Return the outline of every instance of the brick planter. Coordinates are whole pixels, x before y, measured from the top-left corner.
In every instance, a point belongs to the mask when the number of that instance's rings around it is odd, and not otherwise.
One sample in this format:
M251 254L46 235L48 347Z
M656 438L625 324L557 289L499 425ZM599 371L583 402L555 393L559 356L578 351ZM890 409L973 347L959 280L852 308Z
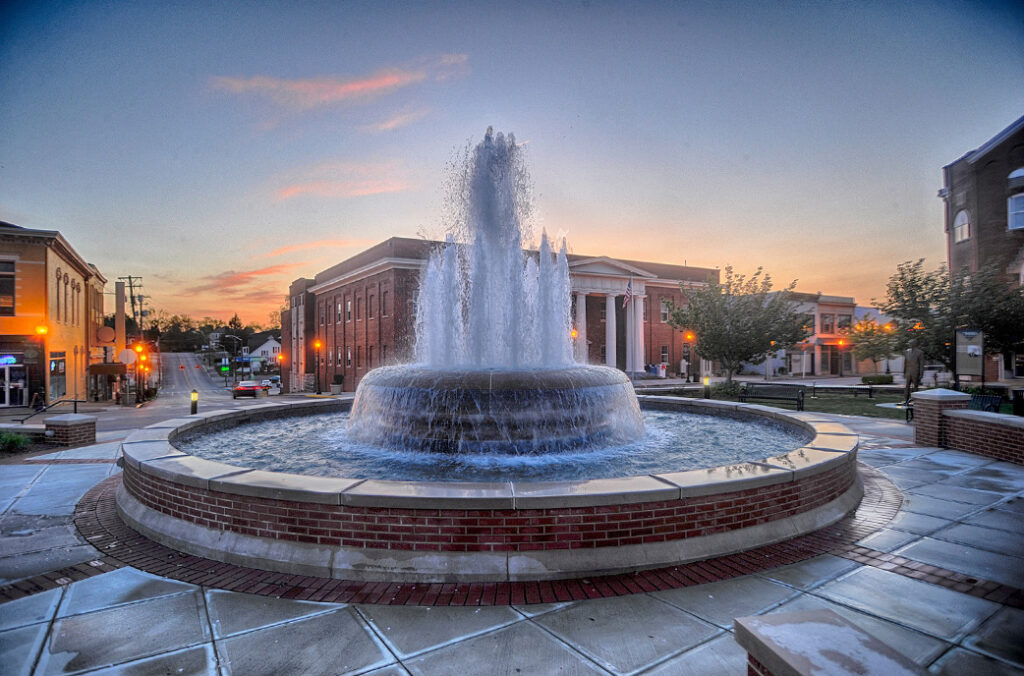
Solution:
M789 414L759 407L652 397L648 403L662 408L717 409L724 414L764 415L818 432L805 448L759 462L663 475L566 482L511 482L477 483L403 482L300 476L234 467L183 454L169 442L184 429L248 420L309 412L309 404L251 407L239 411L208 414L202 419L145 430L124 441L124 481L118 495L118 509L131 527L163 544L217 560L300 574L351 579L407 581L536 580L638 570L744 550L815 530L836 520L855 507L862 493L855 467L857 437L838 424L815 423L813 414ZM339 401L323 400L322 408L340 406Z
M46 432L46 436L56 444L66 446L76 446L96 443L96 417L73 413L48 417L44 421Z
M922 445L952 448L1018 464L1024 464L1024 418L995 413L966 410L970 400L970 395L943 389L938 389L913 394L915 414L915 442Z

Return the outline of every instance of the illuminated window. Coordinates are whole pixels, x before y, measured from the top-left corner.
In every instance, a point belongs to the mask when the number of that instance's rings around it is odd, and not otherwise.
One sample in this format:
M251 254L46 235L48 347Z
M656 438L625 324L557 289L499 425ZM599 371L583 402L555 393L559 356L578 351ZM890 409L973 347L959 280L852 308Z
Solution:
M341 323L342 319L342 304L338 302L336 310L336 323Z
M970 238L971 232L969 216L967 210L962 210L955 216L953 227L953 238L955 243L961 242Z
M834 331L834 314L820 314L821 329L821 333L826 334L832 334Z
M841 314L837 316L837 329L847 329L851 328L852 322L852 316L847 314Z
M0 261L0 316L13 316L15 313L15 261Z
M346 322L350 322L352 319L352 304L351 300L346 300L345 305L346 309L345 310Z

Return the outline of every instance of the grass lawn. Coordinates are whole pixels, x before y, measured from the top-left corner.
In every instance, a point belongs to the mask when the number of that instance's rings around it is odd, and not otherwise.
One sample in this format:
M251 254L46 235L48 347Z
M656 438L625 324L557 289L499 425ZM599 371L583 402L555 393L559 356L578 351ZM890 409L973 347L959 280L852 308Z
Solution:
M855 396L851 393L819 393L813 398L808 390L805 394L805 411L905 420L905 412L899 409L878 407L879 403L898 403L903 401L902 393L876 392L872 398L868 398L865 393ZM764 400L753 400L749 402L789 410L796 410L795 404L778 401ZM670 394L698 399L703 395L700 389L674 390ZM713 398L726 401L739 401L735 398L719 396Z

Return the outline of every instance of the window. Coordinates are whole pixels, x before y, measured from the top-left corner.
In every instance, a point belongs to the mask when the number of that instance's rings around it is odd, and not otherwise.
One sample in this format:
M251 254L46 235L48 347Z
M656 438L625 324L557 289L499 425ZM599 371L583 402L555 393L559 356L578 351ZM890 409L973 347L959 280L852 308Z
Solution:
M389 292L383 290L381 300L382 307L381 312L382 316L389 316L388 308ZM382 357L383 360L383 354Z
M839 314L837 317L837 329L847 329L851 328L852 322L852 315L844 314Z
M352 364L352 355L351 348L348 348L346 355L346 366L351 368Z
M834 314L820 314L821 330L821 334L832 334L834 331Z
M362 296L356 299L356 321L361 321L362 318L363 302Z
M1008 198L1008 228L1012 230L1024 229L1024 193L1019 193Z
M0 261L0 316L14 316L15 312L15 261Z
M806 313L804 316L804 321L803 328L807 331L812 334L815 332L815 315L812 313Z
M350 322L352 319L352 302L350 299L345 302L346 307L345 312L346 322Z
M370 320L374 317L374 306L375 296L371 294L368 300L368 307L367 305L368 314L367 315Z
M970 238L971 234L969 216L967 210L960 210L957 214L954 220L953 229L953 235L954 243L962 242Z
M607 317L607 313L606 306L605 304L602 304L600 308L599 315L600 320L604 321Z
M662 299L660 303L661 308L660 315L660 319L661 323L667 323L669 320L669 308L667 300Z
M607 346L603 344L600 348L600 360L602 364L607 364Z
M373 362L374 346L370 344L367 348L367 368L373 368Z
M342 304L338 302L336 310L336 323L341 323L342 319Z
M362 346L356 346L356 367L361 369L363 365L362 356Z
M325 311L323 302L318 304L319 314L319 323L322 327L325 323Z
M387 345L381 345L381 364L386 366L387 362ZM386 291L385 294L386 297Z
M666 345L661 345L661 356L660 361L663 363L669 363L669 347Z

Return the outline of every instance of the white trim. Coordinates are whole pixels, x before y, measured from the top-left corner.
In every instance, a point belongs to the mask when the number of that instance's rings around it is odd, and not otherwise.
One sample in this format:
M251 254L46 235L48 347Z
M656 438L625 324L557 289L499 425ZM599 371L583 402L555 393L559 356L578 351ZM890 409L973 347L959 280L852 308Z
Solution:
M331 290L360 279L390 269L421 270L426 267L427 261L422 259L394 258L382 258L355 270L310 287L306 291L315 294Z

